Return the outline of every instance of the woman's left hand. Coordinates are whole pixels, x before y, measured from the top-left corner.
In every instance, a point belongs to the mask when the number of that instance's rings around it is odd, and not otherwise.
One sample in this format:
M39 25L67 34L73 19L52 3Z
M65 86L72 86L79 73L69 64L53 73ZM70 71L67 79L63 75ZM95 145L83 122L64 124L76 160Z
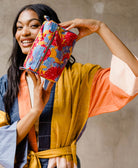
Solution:
M100 21L91 19L75 19L73 20L61 23L60 24L61 26L66 28L66 30L69 30L73 28L77 28L79 32L77 40L78 40L86 36L95 32L101 37L112 53L113 54L119 58L123 61L128 64L128 65L136 76L138 76L138 62L134 55L130 52L130 51L123 43L110 29L107 25Z
M99 32L97 31L99 30L102 23L102 22L97 20L91 19L75 19L73 20L61 23L60 22L60 26L61 26L65 28L67 29L65 30L69 30L73 28L77 28L79 32L77 40L81 39L82 38L95 32Z

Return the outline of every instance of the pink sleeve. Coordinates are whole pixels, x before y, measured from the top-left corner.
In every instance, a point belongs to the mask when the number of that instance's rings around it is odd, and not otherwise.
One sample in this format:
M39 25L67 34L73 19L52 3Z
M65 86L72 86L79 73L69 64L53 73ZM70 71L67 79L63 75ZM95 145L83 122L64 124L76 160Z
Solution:
M90 117L104 113L116 111L122 108L138 94L138 77L136 77L127 64L115 56L113 56L111 64L111 68L103 69L98 70L98 71L95 76L92 84L91 93L89 116Z

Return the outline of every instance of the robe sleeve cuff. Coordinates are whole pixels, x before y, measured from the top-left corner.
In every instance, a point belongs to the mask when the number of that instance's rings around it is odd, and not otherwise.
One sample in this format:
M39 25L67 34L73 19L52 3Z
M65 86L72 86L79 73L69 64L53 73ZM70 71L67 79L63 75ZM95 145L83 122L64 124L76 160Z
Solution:
M6 168L14 168L14 162L16 149L16 145L17 131L16 133L17 122L16 122L11 125L7 125L2 127L0 127L0 166L2 166Z
M131 96L133 96L138 93L138 77L135 76L135 75L127 64L120 59L114 55L113 55L111 63L110 81L110 82L115 85L119 88L121 89L126 93Z

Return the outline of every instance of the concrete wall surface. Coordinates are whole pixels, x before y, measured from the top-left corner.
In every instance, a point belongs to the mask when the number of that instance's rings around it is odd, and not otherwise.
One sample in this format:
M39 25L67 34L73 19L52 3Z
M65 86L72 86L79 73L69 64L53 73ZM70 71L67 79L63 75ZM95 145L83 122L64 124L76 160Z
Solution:
M57 13L61 21L64 21L76 18L92 18L101 20L107 24L112 30L128 47L135 55L138 55L138 0L38 0L0 0L0 74L1 76L6 73L8 66L7 62L11 52L12 44L12 27L14 19L17 13L20 8L27 4L34 3L44 3L50 5ZM112 113L104 114L91 118L88 121L87 128L83 135L78 143L77 153L80 158L82 168L138 168L138 119L137 121L138 113L138 97L137 97L120 111ZM85 63L88 62L96 64L100 64L104 68L110 66L111 57L111 53L103 41L97 34L93 34L88 37L86 37L77 42L73 52L73 54L76 58L77 62Z

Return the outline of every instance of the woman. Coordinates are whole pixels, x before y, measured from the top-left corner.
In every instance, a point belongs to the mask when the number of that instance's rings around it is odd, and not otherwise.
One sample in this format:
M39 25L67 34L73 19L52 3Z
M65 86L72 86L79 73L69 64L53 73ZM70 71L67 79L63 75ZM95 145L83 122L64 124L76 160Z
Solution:
M15 20L13 28L13 34L14 44L12 53L10 59L10 66L7 75L2 77L0 87L1 97L0 104L1 116L3 116L3 122L1 122L0 135L1 146L0 147L0 164L7 168L36 167L50 168L59 167L79 167L76 156L76 143L80 137L86 125L88 117L104 113L118 110L124 106L138 94L138 61L126 47L111 31L105 24L99 21L90 19L77 19L62 23L61 24L55 12L47 6L42 4L27 5L19 12ZM74 63L68 62L67 66L64 70L60 78L56 84L51 83L30 72L25 73L19 70L19 66L21 66L32 45L44 19L43 18L44 14L48 16L53 20L63 26L68 30L76 27L79 31L78 40L85 36L96 32L105 42L113 54L111 69L102 69L99 65L87 64L83 65L78 63ZM8 114L10 121L6 120L5 114ZM13 154L9 156L9 152ZM28 164L27 161L27 154L28 156Z

